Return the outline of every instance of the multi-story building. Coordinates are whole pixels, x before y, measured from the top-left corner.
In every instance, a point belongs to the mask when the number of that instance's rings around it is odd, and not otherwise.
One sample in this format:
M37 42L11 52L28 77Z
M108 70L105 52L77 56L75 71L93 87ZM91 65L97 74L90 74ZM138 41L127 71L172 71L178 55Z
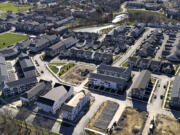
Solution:
M113 76L119 78L121 78L127 81L131 78L131 69L129 68L115 67L109 65L101 64L97 69L97 73L106 75Z
M6 63L5 58L2 56L0 56L0 87L3 83L4 82L8 80L8 75Z
M21 53L19 57L19 61L18 61L22 70L24 77L27 77L25 78L30 77L36 77L37 76L36 69L34 65L34 64L31 59L27 54L23 53Z
M46 56L54 57L55 56L59 54L60 54L60 52L71 47L72 46L76 44L78 40L72 37L70 37L66 39L60 42L59 42L56 44L48 48L47 48L46 52Z
M101 74L91 73L90 73L88 81L89 84L94 86L98 86L102 87L101 86L105 88L109 88L111 89L123 91L127 85L127 83L124 79L111 76Z
M57 110L60 109L60 108L65 102L67 100L72 96L73 92L73 87L68 86L64 85L60 85L60 86L54 88L44 95L39 97L36 103L39 109L49 113L56 114Z
M174 84L173 82L173 87L171 96L170 100L169 105L174 108L180 109L180 82L179 84L180 80L180 76L176 76L175 79Z
M51 45L52 45L58 42L59 40L60 42L60 37L57 35L45 35L40 37L39 37L34 40L30 45L30 51L34 53L36 53L45 49Z
M52 89L52 87L51 82L43 80L41 80L38 84L28 91L27 91L23 94L21 95L20 100L22 101L23 105L27 105L31 104L35 102L39 96L41 96L45 94L50 90Z
M37 81L36 77L28 77L30 78L25 78L14 81L8 82L4 82L4 85L2 91L4 97L14 96L24 92L28 90L29 90L36 85Z
M131 93L133 98L143 99L145 95L146 89L147 89L151 79L151 73L147 70L143 70L140 74L138 78L134 83L134 85L132 89L132 92Z
M88 91L84 91L84 90L80 92L75 95L69 102L64 104L62 107L62 117L65 119L71 120L71 121L75 120L75 119L81 112L81 111L86 104L90 101L90 93Z

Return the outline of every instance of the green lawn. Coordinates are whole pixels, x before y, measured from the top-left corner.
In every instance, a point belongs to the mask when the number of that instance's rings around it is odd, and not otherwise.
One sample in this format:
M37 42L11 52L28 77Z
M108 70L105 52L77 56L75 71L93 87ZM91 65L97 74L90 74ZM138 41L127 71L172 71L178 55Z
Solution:
M31 8L33 8L33 6L31 5L19 5L11 2L9 3L2 2L4 3L0 3L0 10L7 11L11 11L15 13L17 12L21 12L26 11Z
M0 37L0 49L5 48L8 46L16 43L22 41L29 38L27 37L29 36L19 34L7 33L3 34L1 34Z
M59 76L63 75L65 73L70 70L70 69L76 65L75 63L71 62L67 64L62 68L60 69Z
M56 74L58 73L58 69L53 65L50 64L48 65L51 70Z

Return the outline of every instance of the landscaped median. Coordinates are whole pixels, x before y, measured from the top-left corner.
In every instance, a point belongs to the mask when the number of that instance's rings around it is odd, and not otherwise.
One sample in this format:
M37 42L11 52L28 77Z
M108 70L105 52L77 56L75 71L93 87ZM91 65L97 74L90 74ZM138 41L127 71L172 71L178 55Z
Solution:
M61 62L59 63L49 63L48 66L51 70L52 72L59 76L63 75L64 74L68 71L73 67L76 65L76 64L72 62L68 63Z
M172 89L173 81L169 82L168 82L165 88L164 97L162 101L162 107L168 109L170 109L169 104L172 92Z

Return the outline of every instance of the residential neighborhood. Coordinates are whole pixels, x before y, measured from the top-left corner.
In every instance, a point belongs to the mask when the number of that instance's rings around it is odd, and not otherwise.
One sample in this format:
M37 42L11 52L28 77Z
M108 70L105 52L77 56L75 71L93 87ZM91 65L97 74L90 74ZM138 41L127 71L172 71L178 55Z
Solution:
M2 0L0 3L0 126L0 134L5 135L116 135L180 135L180 36L180 2L177 0L60 0Z

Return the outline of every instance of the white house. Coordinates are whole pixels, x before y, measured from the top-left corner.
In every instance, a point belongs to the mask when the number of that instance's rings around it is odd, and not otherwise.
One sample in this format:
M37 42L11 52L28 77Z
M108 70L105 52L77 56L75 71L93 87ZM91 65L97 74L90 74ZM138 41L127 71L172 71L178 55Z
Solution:
M90 93L88 91L84 91L84 90L80 92L75 95L68 103L63 105L62 108L62 116L65 120L66 119L73 121L80 113L82 109L90 100Z
M39 109L44 111L47 112L55 114L56 112L61 106L64 102L72 96L73 92L73 87L63 85L59 85L61 86L56 87L51 90L46 94L42 96L39 97L36 103Z

